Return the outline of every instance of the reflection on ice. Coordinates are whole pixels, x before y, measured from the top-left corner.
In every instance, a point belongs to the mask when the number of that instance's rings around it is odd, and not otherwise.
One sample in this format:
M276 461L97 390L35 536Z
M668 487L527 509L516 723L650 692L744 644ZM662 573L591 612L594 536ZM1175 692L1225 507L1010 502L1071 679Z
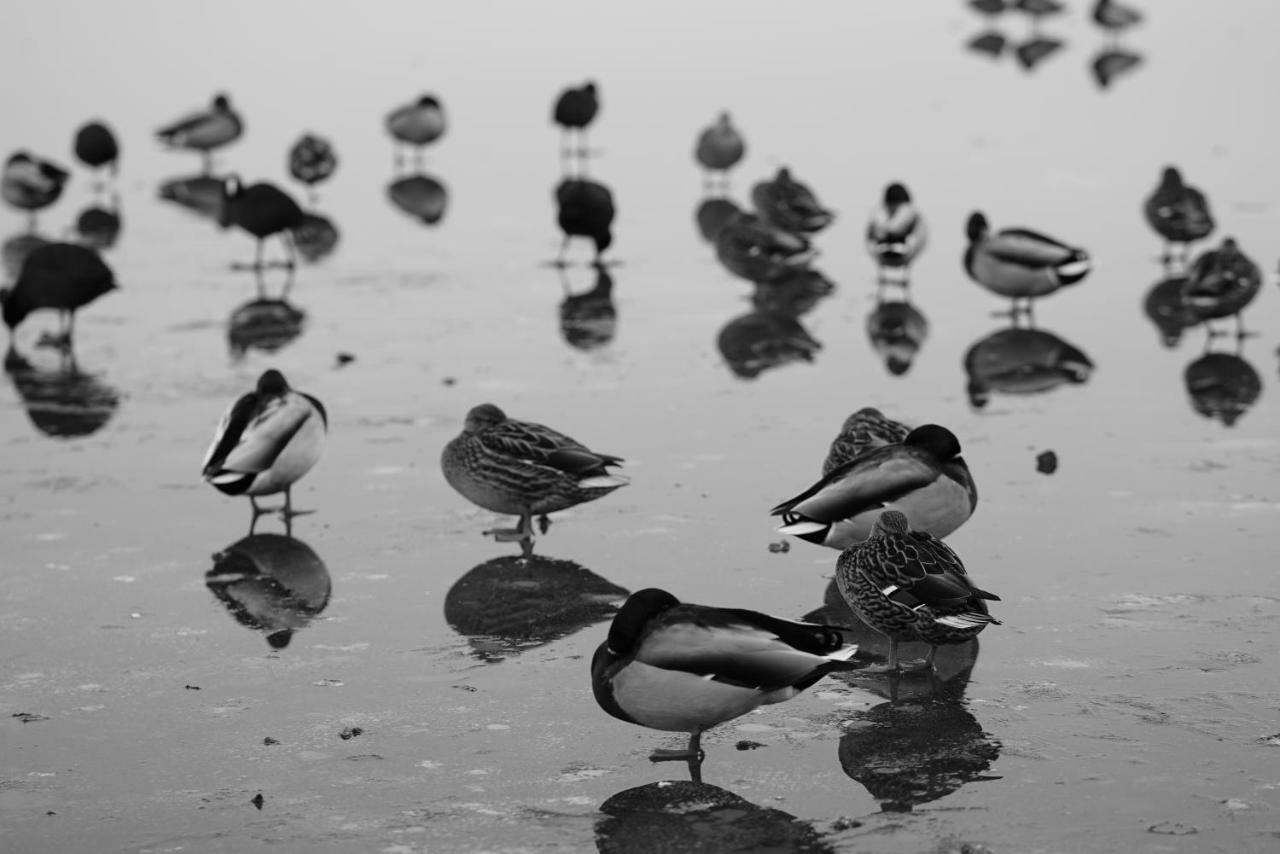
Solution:
M120 393L98 376L81 371L73 354L66 350L56 353L57 367L34 365L11 347L5 358L4 369L19 395L32 423L42 433L53 438L76 438L90 435L101 429L109 422L119 405Z
M745 379L754 379L766 370L797 361L812 362L822 346L792 315L774 311L754 310L729 321L720 331L717 338L718 349L734 374Z
M441 181L427 174L420 173L393 179L387 186L387 197L394 206L425 225L432 226L439 224L445 214L448 202L448 190Z
M980 339L971 346L963 358L964 369L968 377L967 392L971 406L980 409L986 406L992 393L1011 395L1032 395L1047 392L1065 384L1083 384L1091 375L1095 366L1083 351L1051 332L1033 328L1011 327L998 330Z
M228 321L227 331L229 351L234 359L242 359L251 348L267 353L275 353L298 337L305 327L306 312L284 299L258 298L241 305L234 309Z
M294 633L310 624L328 605L331 594L331 578L327 566L311 547L299 540L279 534L255 534L241 539L214 555L214 566L206 574L205 585L225 606L237 622L249 629L261 631L272 648L281 649L288 645Z
M560 327L564 339L570 346L583 350L597 349L611 342L616 334L617 312L612 298L614 281L605 264L592 264L596 280L590 290L577 294L572 294L567 267L558 268L565 296L559 307Z

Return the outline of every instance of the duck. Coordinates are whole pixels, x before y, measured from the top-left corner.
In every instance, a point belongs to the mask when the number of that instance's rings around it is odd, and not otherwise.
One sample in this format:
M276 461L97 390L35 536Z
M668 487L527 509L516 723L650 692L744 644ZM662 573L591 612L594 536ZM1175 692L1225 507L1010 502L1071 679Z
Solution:
M695 219L700 235L708 242L714 244L720 233L732 221L745 213L732 199L719 196L710 196L701 200L695 211Z
M585 178L566 178L557 185L555 192L558 225L564 234L557 263L562 264L570 241L573 237L583 237L593 240L595 247L595 261L600 263L603 253L612 245L613 237L611 227L616 213L612 193L604 184Z
M880 515L869 538L843 551L837 561L836 580L840 592L853 611L869 626L889 638L888 671L900 671L897 646L902 641L923 641L930 646L924 665L932 670L937 645L965 643L991 624L1001 623L990 615L986 601L999 601L999 597L973 585L959 556L942 541L926 532L913 529L906 514L898 511L888 511Z
M715 122L700 133L694 151L696 161L709 172L726 173L744 157L746 148L744 138L732 123L730 113L726 111L720 114Z
M337 167L337 156L334 147L327 139L311 133L306 133L290 148L288 166L291 176L309 187L324 181L331 177Z
M542 424L511 419L495 404L485 403L473 407L468 413L461 433L445 445L440 461L446 481L464 497L488 511L520 517L517 528L485 531L499 542L520 542L524 557L532 556L533 545L532 516L539 516L539 527L544 535L550 526L548 514L601 498L629 482L627 478L608 471L624 462L620 457L592 451L578 441Z
M445 115L440 100L432 94L422 94L417 101L395 108L385 118L385 126L390 135L398 142L403 142L415 148L415 155L420 155L423 147L434 142L442 136L446 129Z
M1096 55L1090 65L1091 71L1095 80L1100 88L1105 90L1116 80L1141 65L1143 58L1140 54L1118 47L1112 47L1101 51Z
M8 158L0 175L0 195L8 204L30 214L33 228L35 212L50 206L59 199L70 176L68 171L52 162L32 154L25 150L19 150Z
M961 526L973 513L979 496L955 435L945 427L928 423L912 430L900 443L876 448L834 468L807 490L773 507L771 515L781 516L784 524L777 531L817 544L842 550L870 536L876 519L889 509L905 512L915 528L943 538Z
M964 257L964 266L970 278L992 292L1013 300L1013 312L1018 313L1018 299L1026 299L1029 312L1030 300L1052 294L1062 287L1079 282L1089 274L1091 267L1089 257L1086 252L1029 229L1009 228L993 234L985 217L981 212L974 212L969 218L966 230L970 243Z
M1143 18L1142 12L1133 7L1121 3L1116 0L1097 0L1091 14L1092 20L1114 37L1141 22Z
M656 587L633 592L614 616L605 641L595 651L591 665L592 690L600 708L617 719L658 730L689 733L688 745L682 750L654 750L650 761L687 761L693 771L705 758L699 741L704 731L765 705L788 701L832 672L855 669L856 645L846 644L839 627L788 620L749 610L682 603L672 594Z
M823 463L822 472L824 476L840 466L846 464L872 450L902 443L911 431L906 424L887 417L876 407L862 407L847 417L841 427L840 431L832 442L827 456Z
M113 272L94 249L72 243L50 242L35 247L26 257L13 287L0 289L3 320L12 335L17 326L31 313L40 309L55 309L60 313L59 334L53 338L54 345L68 350L71 346L76 311L118 287Z
M1031 16L1036 23L1041 18L1060 13L1064 10L1064 5L1056 0L1014 0L1013 7Z
M884 361L887 371L894 376L901 376L909 371L929 332L928 321L921 310L906 300L890 300L880 299L867 318L866 331L873 348Z
M293 510L291 499L291 487L315 466L321 455L328 425L326 409L318 398L291 388L283 374L274 368L261 373L254 390L243 395L225 412L216 429L202 465L202 478L222 493L233 496L248 495L253 513L250 535L259 516L278 511L289 527L293 517L314 511ZM257 497L285 493L283 508L260 508Z
M1185 183L1177 167L1170 165L1163 168L1158 186L1146 200L1143 209L1145 219L1154 231L1166 241L1163 261L1168 265L1180 260L1185 263L1190 244L1208 236L1214 231L1215 225L1207 199L1199 189ZM1181 251L1175 254L1174 247L1178 247Z
M796 233L815 233L827 227L835 219L835 214L821 205L810 188L792 177L788 168L782 166L771 180L759 182L752 187L751 197L759 216L766 222L779 228Z
M158 130L155 135L162 143L170 147L202 152L205 173L210 172L212 161L212 151L230 144L242 136L244 129L244 124L239 114L233 109L228 95L220 93L215 95L209 108L191 113Z
M99 121L90 121L79 128L74 137L73 148L74 154L83 164L92 169L108 167L113 178L117 173L120 150L117 138L107 125Z
M1204 322L1235 315L1240 324L1240 312L1252 302L1261 288L1262 276L1258 265L1241 251L1233 238L1226 237L1218 249L1206 251L1197 257L1191 267L1182 295L1183 304Z
M806 268L817 254L806 236L774 226L754 214L744 213L724 225L715 239L717 257L729 272L758 284L776 282Z
M587 128L597 116L600 108L600 100L596 84L592 81L588 81L580 87L569 87L562 91L555 102L552 114L552 121L562 128L562 140L564 144L564 151L568 151L568 141L574 132L578 134L581 154L586 152L585 132Z
M269 182L260 182L245 186L238 175L230 174L223 180L222 203L218 224L225 229L233 225L256 237L254 271L263 269L263 249L266 238L278 234L282 235L288 254L287 267L292 270L296 261L292 239L287 235L290 230L303 224L305 215L297 202L283 190Z
M868 250L880 269L883 281L885 269L901 270L908 267L925 247L927 240L927 228L924 220L916 208L906 187L901 182L893 182L886 187L881 204L873 211L866 230L866 242Z

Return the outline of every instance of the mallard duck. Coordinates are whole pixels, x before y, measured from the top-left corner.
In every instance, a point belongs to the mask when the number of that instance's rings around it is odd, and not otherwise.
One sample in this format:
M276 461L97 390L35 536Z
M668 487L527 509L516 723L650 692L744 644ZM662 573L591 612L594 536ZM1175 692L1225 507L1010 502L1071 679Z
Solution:
M314 134L306 133L290 149L288 163L289 172L295 179L310 187L327 179L333 174L337 166L336 150L328 140Z
M993 234L984 215L975 211L969 218L966 231L970 244L964 257L964 266L970 278L991 291L1014 301L1014 312L1018 310L1017 302L1020 298L1029 300L1051 294L1060 288L1081 281L1090 272L1090 261L1086 252L1034 231L1020 228L1005 229Z
M225 228L235 225L256 238L254 270L263 269L263 251L265 240L272 235L281 234L288 253L287 267L292 269L295 263L295 251L289 231L303 224L304 214L297 202L283 190L268 182L259 182L245 187L237 174L231 174L224 179L222 206L218 224Z
M496 513L519 516L518 528L485 531L500 542L520 541L525 557L533 553L532 517L538 515L542 534L551 526L547 514L603 497L629 481L607 470L624 462L620 457L594 452L572 438L540 424L511 419L497 406L485 403L469 410L461 433L444 446L441 462L445 479L459 493L481 507Z
M845 644L839 627L790 621L752 611L685 604L666 591L650 587L632 594L615 615L606 640L596 651L591 664L592 689L601 709L621 720L659 730L690 733L689 745L683 750L656 750L650 757L651 761L686 760L692 769L701 763L700 735L706 730L765 705L789 700L831 672L852 669L857 647Z
M902 443L910 432L910 428L905 424L889 418L875 407L863 407L846 418L839 433L833 440L821 471L824 476L840 466L846 464L872 450Z
M1091 16L1094 22L1114 36L1142 21L1143 15L1138 9L1112 0L1097 0L1093 8Z
M557 207L557 222L564 236L557 262L562 263L571 238L576 236L592 239L596 249L595 260L599 262L603 253L611 246L613 239L611 227L616 213L611 192L604 184L587 179L577 178L567 178L558 185L555 192Z
M71 348L75 311L118 287L113 273L95 250L77 244L54 242L39 245L27 255L13 288L0 289L3 319L11 333L32 312L41 309L56 309L60 315L60 333L53 339L56 346Z
M807 266L817 253L806 236L771 225L754 214L742 214L729 222L721 229L715 240L717 257L731 273L756 283L770 283L786 277Z
M700 133L695 148L695 158L707 171L725 173L742 159L745 153L745 143L740 133L733 125L728 112L722 112L714 123Z
M990 616L985 600L1000 600L997 596L973 586L959 557L944 542L925 532L912 529L907 515L897 511L887 511L880 515L869 538L843 551L837 562L836 579L840 592L858 617L890 640L888 670L898 671L897 644L902 641L919 640L931 645L925 664L931 668L937 644L961 644L979 634L988 624L1001 622Z
M1055 334L1041 329L1009 328L999 330L979 340L966 353L962 363L968 377L967 392L970 403L976 409L985 408L993 391L1013 395L1028 395L1046 392L1065 384L1083 384L1090 378L1095 366L1084 352Z
M211 167L211 152L232 142L242 135L244 126L240 116L232 107L228 97L224 94L217 94L208 109L194 112L157 131L156 136L163 143L171 147L198 151L202 153L206 173Z
M47 160L38 157L24 150L20 150L11 155L5 163L0 179L0 197L14 207L30 213L34 225L34 213L51 205L59 199L70 176L66 170Z
M886 368L891 375L900 376L908 371L928 335L929 327L923 312L906 300L880 300L867 318L866 331L873 348L884 361Z
M872 214L866 232L866 240L868 251L881 269L899 269L908 267L924 248L927 241L927 226L912 201L909 192L903 184L895 182L887 186L881 204Z
M558 97L553 107L552 118L553 122L562 128L563 151L567 153L569 149L569 141L574 133L578 134L580 152L586 153L586 129L594 120L600 110L600 101L596 85L592 80L579 87L568 87Z
M222 417L202 464L202 478L224 494L250 496L254 525L260 515L276 510L258 507L256 497L285 492L285 503L279 511L288 526L294 516L310 512L292 510L291 487L312 468L319 459L327 431L327 411L316 397L292 389L279 370L269 369L261 375L254 390L240 397Z
M1239 249L1234 239L1226 237L1218 249L1207 251L1197 257L1191 267L1187 283L1182 293L1183 303L1203 321L1236 315L1238 324L1242 323L1239 313L1252 302L1260 290L1262 278L1260 268Z
M446 121L442 105L438 98L430 94L424 94L416 101L396 108L387 115L384 123L388 132L396 141L406 143L414 148L416 156L420 155L423 147L434 142L442 136L446 129Z
M448 207L448 189L439 179L426 174L419 173L394 179L387 187L387 195L392 204L402 211L425 225L436 225L443 219Z
M815 233L828 226L836 218L833 212L821 206L812 190L805 184L794 179L786 167L779 169L773 179L759 182L752 188L751 197L759 216L769 224L794 233Z
M1013 7L1031 16L1037 22L1040 18L1060 13L1064 10L1064 5L1056 0L1014 0Z
M73 149L76 156L81 162L92 169L96 169L109 166L112 175L116 175L120 150L116 137L103 122L91 121L82 126L77 132L74 138Z
M720 234L728 224L744 213L735 202L730 199L722 197L709 197L703 199L699 204L695 212L695 218L700 233L705 240L714 244Z
M943 538L965 523L977 505L977 492L954 433L936 424L926 424L911 431L901 443L875 449L834 468L807 490L773 508L770 514L782 517L784 524L777 530L810 542L842 550L868 537L877 518L887 510L904 511L917 529Z
M1164 259L1168 263L1178 257L1185 262L1190 243L1204 238L1213 232L1215 226L1206 197L1195 187L1185 184L1178 169L1168 165L1163 170L1159 184L1145 202L1143 210L1146 221L1166 242ZM1173 246L1180 246L1181 252L1174 256Z

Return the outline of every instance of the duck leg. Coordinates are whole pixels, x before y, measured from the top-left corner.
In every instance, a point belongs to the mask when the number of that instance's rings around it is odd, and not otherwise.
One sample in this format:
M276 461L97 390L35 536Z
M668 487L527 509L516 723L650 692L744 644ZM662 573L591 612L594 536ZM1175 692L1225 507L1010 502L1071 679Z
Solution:
M211 151L205 150L202 154L202 174L208 176L212 170L212 156Z
M285 492L285 503L283 507L280 511L281 518L287 522L294 517L304 515L309 515L317 512L313 510L293 510L291 500L291 487L286 487Z
M657 749L649 757L652 762L675 761L688 761L692 772L695 765L700 765L705 755L700 746L700 732L695 732L690 735L689 743L685 749Z
M493 536L496 542L521 542L523 556L528 557L532 555L533 547L532 520L532 511L526 507L521 512L517 529L492 529L484 531L483 534Z

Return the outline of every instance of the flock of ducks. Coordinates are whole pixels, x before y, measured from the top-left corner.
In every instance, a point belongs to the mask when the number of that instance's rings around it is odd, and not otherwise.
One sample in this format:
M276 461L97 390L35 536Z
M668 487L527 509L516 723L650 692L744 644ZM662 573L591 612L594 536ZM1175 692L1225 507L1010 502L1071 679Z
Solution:
M999 597L974 585L957 553L942 541L975 513L979 495L954 432L936 423L909 427L868 406L850 415L833 441L818 480L771 509L785 535L837 550L835 583L854 614L890 641L887 672L901 673L897 644L913 640L929 645L928 670L937 646L966 643L997 620L987 610ZM754 611L683 603L669 592L651 588L634 593L622 604L590 665L593 692L604 712L629 723L690 736L685 749L655 751L653 761L685 760L696 780L702 760L701 733L758 707L787 700L831 673L866 668L844 627L783 619ZM518 543L525 559L550 526L550 514L605 497L628 483L621 457L596 451L551 426L512 418L487 402L468 411L462 430L441 451L443 477L461 496L487 511L516 518L515 526L484 531L498 541ZM726 270L752 283L766 298L796 280L815 281L813 236L831 226L836 216L787 166L751 187L752 211L742 210L723 196L729 171L743 159L747 143L726 112L697 136L693 154L713 192L705 230ZM223 494L250 498L253 528L263 514L279 513L289 531L296 515L290 490L319 461L329 423L325 406L272 368L226 410L200 467L203 479ZM1191 260L1189 247L1216 227L1204 196L1169 166L1143 208L1148 223L1166 241L1165 262L1185 269L1182 306L1204 321L1240 314L1260 290L1261 272L1231 237ZM1011 315L1028 314L1032 303L1087 277L1092 261L1085 250L1028 228L992 230L983 212L969 216L963 269L980 286L1011 302ZM70 350L75 312L118 286L113 273L93 248L52 242L29 253L12 288L0 292L5 325L12 331L37 309L52 309L61 315L56 345ZM613 199L607 188L585 176L586 132L601 110L599 88L591 82L565 90L553 104L552 119L562 130L562 156L574 165L556 189L557 219L564 234L561 261L573 236L592 240L597 265L612 243ZM865 243L882 283L909 284L909 269L929 243L925 219L903 182L889 182L866 224ZM288 239L303 213L289 194L266 182L245 185L233 174L222 185L220 220L256 238L255 268L263 266L263 242L276 234ZM224 94L207 107L158 130L157 138L168 146L200 153L208 172L213 152L242 136L244 123ZM59 198L67 172L27 152L17 152L4 164L0 194L7 203L32 214ZM446 132L445 114L437 96L426 95L389 113L384 126L393 139L413 148L415 159ZM290 174L309 187L328 178L338 166L336 151L326 139L308 133L289 151ZM115 170L120 148L108 127L94 121L75 134L74 152L90 168ZM1097 7L1116 30L1125 28L1116 3ZM264 509L257 499L283 494L283 506Z

